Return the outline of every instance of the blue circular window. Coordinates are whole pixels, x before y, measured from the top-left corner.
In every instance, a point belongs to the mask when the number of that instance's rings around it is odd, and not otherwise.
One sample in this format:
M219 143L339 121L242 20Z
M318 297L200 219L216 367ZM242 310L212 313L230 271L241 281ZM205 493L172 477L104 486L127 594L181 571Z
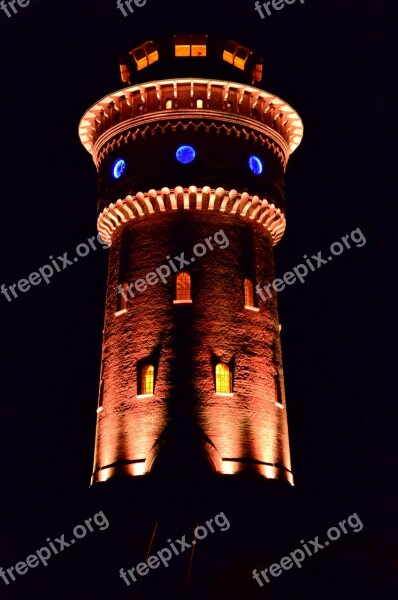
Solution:
M263 171L263 164L260 158L254 155L251 155L249 159L249 167L252 172L256 175L260 175Z
M192 162L195 158L196 157L196 153L193 147L187 145L183 145L178 148L176 152L176 157L179 162L183 164L188 164Z
M123 159L119 159L114 163L112 171L114 179L119 179L122 175L125 170L126 164L124 160Z

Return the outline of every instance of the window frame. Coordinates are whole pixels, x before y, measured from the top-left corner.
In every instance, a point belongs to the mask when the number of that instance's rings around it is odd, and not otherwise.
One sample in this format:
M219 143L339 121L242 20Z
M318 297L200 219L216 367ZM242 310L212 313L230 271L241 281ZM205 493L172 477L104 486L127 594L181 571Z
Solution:
M139 372L139 392L136 397L140 398L150 397L154 396L155 384L155 365L151 363L146 363L140 367ZM148 384L148 371L152 370L149 376L149 387Z
M178 273L175 279L175 297L173 301L174 304L192 304L192 280L190 274L186 271L182 271ZM189 284L183 284L179 287L179 281L183 278L187 278ZM186 296L188 297L181 297Z
M222 396L233 397L233 380L232 371L229 365L220 361L215 365L215 369L214 373L215 377L215 391L216 395ZM228 376L228 382L226 386L224 381L226 376ZM221 367L221 372L219 371Z
M243 285L244 291L244 308L251 311L259 312L259 308L256 306L255 302L254 285L251 279L245 276Z

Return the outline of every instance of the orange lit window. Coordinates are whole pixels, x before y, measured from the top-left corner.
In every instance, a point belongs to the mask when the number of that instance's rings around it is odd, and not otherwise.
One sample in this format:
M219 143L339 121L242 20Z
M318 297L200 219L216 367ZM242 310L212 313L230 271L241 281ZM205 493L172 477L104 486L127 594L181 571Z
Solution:
M248 57L251 53L248 49L241 47L237 50L237 51L234 58L234 66L235 66L241 70L244 70Z
M175 53L175 57L206 57L207 53L207 35L174 35Z
M148 66L148 58L143 48L141 47L140 47L130 52L132 55L135 61L137 68L138 71L142 70Z
M141 395L154 394L154 365L147 365L142 368L141 377Z
M231 40L225 46L223 53L223 60L236 67L240 69L240 70L244 70L249 56L253 53L253 52Z
M218 363L215 370L216 378L216 392L221 393L228 393L228 394L232 392L232 380L230 368L226 364Z
M204 99L198 98L196 102L196 107L200 109L202 109L204 105L203 100Z
M148 57L148 64L150 65L159 60L159 54L154 42L150 41L149 41L142 45Z
M123 83L130 83L130 78L131 74L129 70L125 64L121 64L120 67L120 71L121 79Z
M166 109L172 109L173 105L173 103L172 99L167 99L166 102Z
M232 41L229 41L226 45L223 54L223 60L233 65L234 57L238 48L239 47L237 43Z
M185 272L177 274L176 283L176 301L191 301L191 279L189 274Z
M248 279L244 279L244 288L245 306L254 307L254 297L253 286L252 282Z

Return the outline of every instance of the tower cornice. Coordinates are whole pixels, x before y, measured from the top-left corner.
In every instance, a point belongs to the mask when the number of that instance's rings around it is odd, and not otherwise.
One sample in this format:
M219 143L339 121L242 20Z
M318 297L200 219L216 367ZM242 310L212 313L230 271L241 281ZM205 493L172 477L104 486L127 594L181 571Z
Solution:
M79 127L79 135L82 143L92 155L97 168L109 143L122 143L124 136L135 129L139 132L154 126L161 127L180 123L185 126L190 122L196 126L200 123L234 129L239 134L258 136L262 144L267 139L278 148L278 153L285 169L289 157L300 144L303 134L303 125L301 119L295 110L283 100L269 92L240 83L208 79L189 79L183 78L154 81L121 89L109 94L92 106L82 118ZM200 97L203 106L197 108L197 101ZM165 108L168 101L172 104L170 108Z

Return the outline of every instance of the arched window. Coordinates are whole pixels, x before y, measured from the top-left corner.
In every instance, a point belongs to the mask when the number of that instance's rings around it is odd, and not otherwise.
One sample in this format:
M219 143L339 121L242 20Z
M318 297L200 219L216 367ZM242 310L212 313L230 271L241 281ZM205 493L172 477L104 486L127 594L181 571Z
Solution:
M172 109L173 105L173 103L172 99L167 99L166 102L166 109Z
M137 105L137 114L140 115L144 114L145 110L145 104L141 103Z
M222 363L218 363L215 370L216 378L216 393L226 393L228 394L232 393L232 380L230 368L226 364Z
M252 282L248 279L244 279L244 296L245 306L248 307L254 307L254 295L253 286Z
M185 272L182 272L177 275L176 280L176 302L191 302L191 279L189 274Z
M142 367L141 376L141 380L140 395L152 395L154 392L154 365L146 365Z
M196 106L197 108L202 109L204 105L203 100L202 98L198 98L196 102Z

